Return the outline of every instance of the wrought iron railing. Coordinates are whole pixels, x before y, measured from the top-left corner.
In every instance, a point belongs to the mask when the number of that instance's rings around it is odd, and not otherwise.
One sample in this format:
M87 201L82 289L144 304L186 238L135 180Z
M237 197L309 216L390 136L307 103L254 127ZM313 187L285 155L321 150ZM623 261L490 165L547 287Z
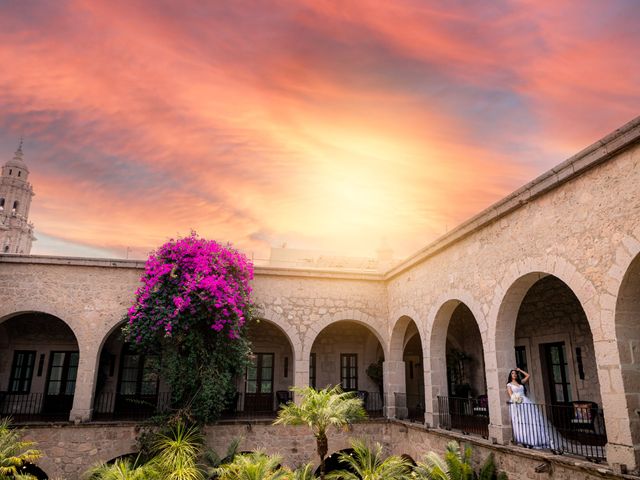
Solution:
M410 394L394 392L396 412L396 418L403 420L408 420L412 422L424 423L425 401L424 396L415 394Z
M66 396L48 396L43 393L35 393L23 394L4 392L0 392L0 417L12 417L13 423L23 423L43 421L68 421L73 400L73 395Z
M292 392L283 390L268 394L256 394L241 392L237 392L234 398L230 399L227 409L223 412L221 420L248 419L268 419L275 418L278 410L281 405L293 400L293 396ZM355 396L361 399L364 407L367 413L370 418L378 418L384 416L384 404L380 393L359 390L353 392Z
M229 400L228 406L222 414L221 420L246 419L268 419L275 418L280 405L285 404L293 399L292 392L283 390L272 393L264 394L237 392L233 398Z
M170 392L161 392L155 395L140 395L130 396L120 395L115 392L102 392L96 396L94 403L93 421L124 421L128 420L133 421L144 420L169 411L171 407L171 396Z
M355 392L356 396L362 400L365 409L369 418L378 418L384 416L384 402L382 396L378 391L375 392L359 390Z
M512 424L513 442L517 444L532 448L548 448L558 454L567 453L583 457L595 461L599 461L605 458L605 448L607 440L603 413L594 402L572 402L554 405L527 403L509 403L509 409Z
M460 398L456 397L438 396L438 416L440 428L458 430L466 434L472 434L488 438L489 412L487 404L484 399Z

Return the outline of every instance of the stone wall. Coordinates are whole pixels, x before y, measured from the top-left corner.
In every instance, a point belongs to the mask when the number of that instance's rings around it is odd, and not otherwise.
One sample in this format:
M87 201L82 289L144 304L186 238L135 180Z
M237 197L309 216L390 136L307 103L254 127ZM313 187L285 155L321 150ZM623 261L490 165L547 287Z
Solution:
M469 443L473 448L473 460L476 465L481 464L490 453L494 454L498 468L508 474L511 479L526 478L536 480L581 478L585 480L622 477L614 475L611 468L568 457L533 451L517 447L492 445L484 440L443 431L428 430L423 427L399 422L371 421L358 424L346 431L331 431L329 438L329 454L349 447L351 439L362 438L371 444L376 441L382 444L387 454L407 454L420 461L427 452L432 451L442 454L447 443L452 440ZM135 425L96 424L90 425L47 427L30 426L27 437L38 442L38 447L46 455L37 463L52 480L78 480L83 472L100 461L107 461L136 451L135 439L138 432ZM222 454L234 439L241 438L240 451L254 451L259 450L283 456L283 465L295 467L311 462L317 467L316 441L306 427L273 426L269 424L251 423L223 424L207 427L206 434L207 445ZM535 469L544 466L548 470L537 474Z

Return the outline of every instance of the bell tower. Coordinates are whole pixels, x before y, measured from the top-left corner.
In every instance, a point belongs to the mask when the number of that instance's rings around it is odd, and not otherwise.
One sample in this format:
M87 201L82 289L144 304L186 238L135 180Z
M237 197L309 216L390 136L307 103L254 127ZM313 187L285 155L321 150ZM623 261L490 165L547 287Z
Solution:
M29 173L28 168L23 159L22 139L13 158L4 164L0 177L0 253L29 254L31 249L32 242L36 240L33 233L34 225L28 222L28 218L31 201L34 194L31 184L27 181Z

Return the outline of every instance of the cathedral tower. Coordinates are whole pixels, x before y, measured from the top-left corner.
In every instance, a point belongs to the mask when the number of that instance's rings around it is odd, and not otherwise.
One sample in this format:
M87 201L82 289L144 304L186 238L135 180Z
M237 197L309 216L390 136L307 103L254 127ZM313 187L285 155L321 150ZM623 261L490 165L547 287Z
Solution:
M33 232L34 226L28 222L28 217L31 201L34 194L31 184L27 182L29 171L23 159L22 140L12 160L8 161L2 168L0 179L0 253L30 254L32 243L35 239Z

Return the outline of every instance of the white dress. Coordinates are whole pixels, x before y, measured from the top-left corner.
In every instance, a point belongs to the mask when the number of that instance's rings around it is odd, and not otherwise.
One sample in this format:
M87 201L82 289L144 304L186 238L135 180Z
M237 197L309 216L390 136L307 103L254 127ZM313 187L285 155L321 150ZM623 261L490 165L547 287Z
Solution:
M550 427L540 405L534 404L525 394L525 390L523 385L508 383L507 386L510 387L512 394L522 396L522 403L511 402L509 407L512 424L514 441L519 444L530 447L539 449L546 448L553 448L553 443L549 434Z

